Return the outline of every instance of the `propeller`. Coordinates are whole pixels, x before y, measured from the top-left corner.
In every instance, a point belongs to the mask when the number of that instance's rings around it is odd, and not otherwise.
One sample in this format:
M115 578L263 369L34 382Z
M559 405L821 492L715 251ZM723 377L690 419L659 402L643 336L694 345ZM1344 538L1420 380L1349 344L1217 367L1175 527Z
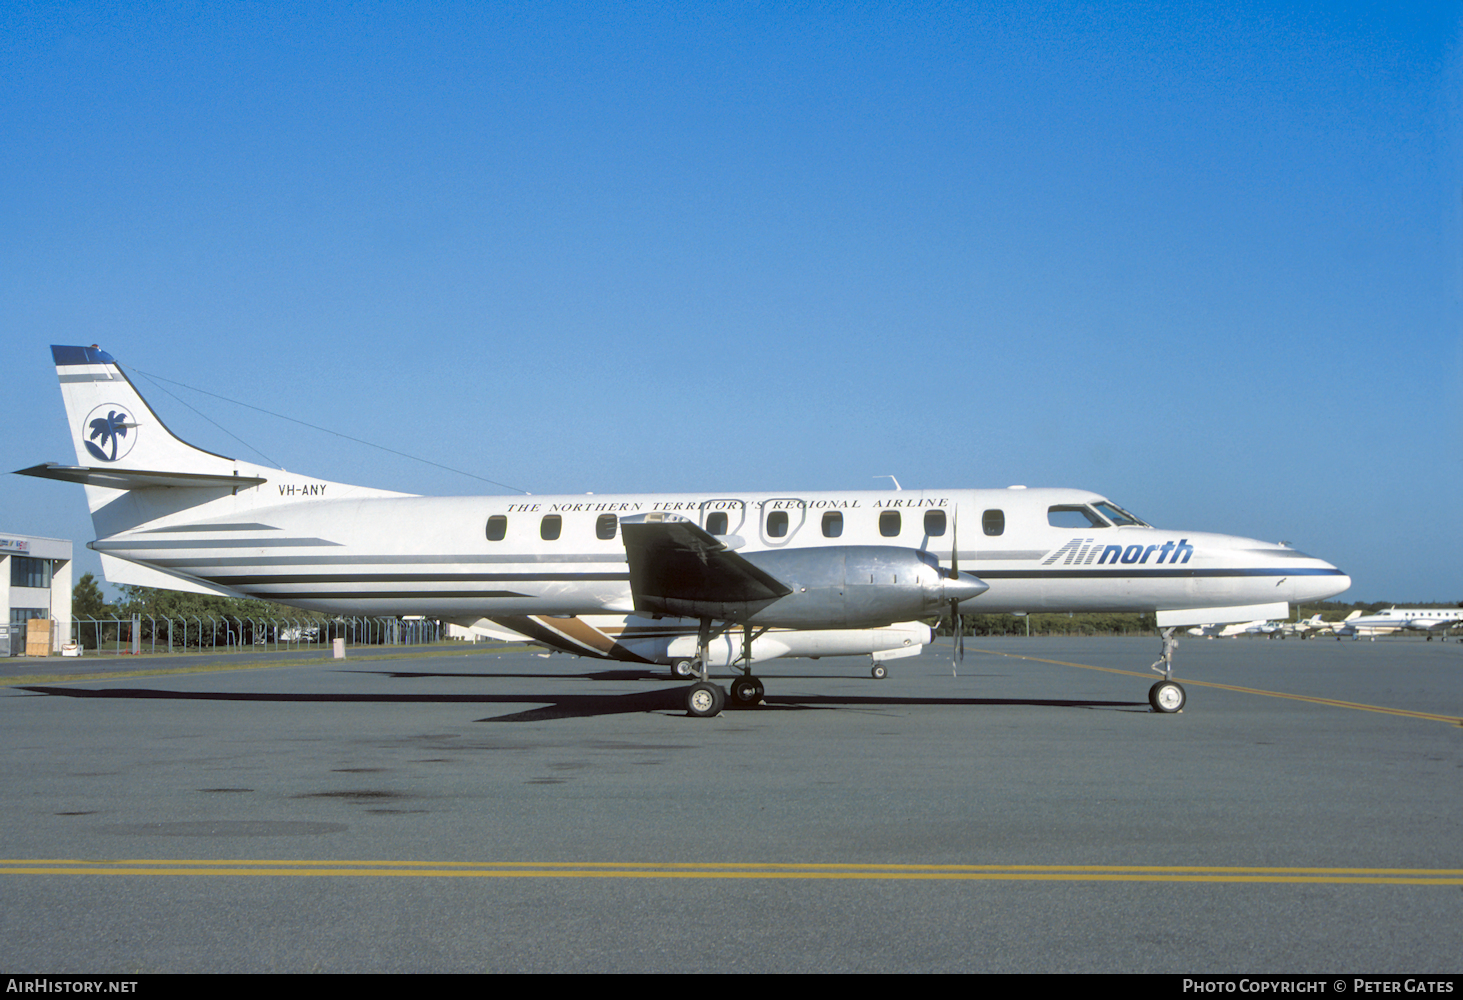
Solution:
M960 601L958 597L952 597L950 601L950 613L954 639L952 654L952 677L958 676L957 663L962 662L964 657L963 626L962 616L959 609ZM952 581L959 579L958 558L958 505L952 513L952 521L951 564L949 577Z

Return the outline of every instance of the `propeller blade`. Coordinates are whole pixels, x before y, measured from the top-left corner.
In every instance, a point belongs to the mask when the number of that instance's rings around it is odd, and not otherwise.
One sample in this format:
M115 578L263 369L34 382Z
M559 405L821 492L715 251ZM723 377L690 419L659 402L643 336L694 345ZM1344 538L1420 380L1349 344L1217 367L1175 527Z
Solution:
M951 600L951 619L953 631L952 670L952 677L957 676L957 663L963 662L964 652L963 629L963 620L959 610L959 600Z
M953 635L952 660L952 677L958 676L957 664L963 661L963 624L959 609L959 600L951 599L951 620ZM950 579L955 580L959 578L958 563L958 506L952 511L951 528L951 548Z

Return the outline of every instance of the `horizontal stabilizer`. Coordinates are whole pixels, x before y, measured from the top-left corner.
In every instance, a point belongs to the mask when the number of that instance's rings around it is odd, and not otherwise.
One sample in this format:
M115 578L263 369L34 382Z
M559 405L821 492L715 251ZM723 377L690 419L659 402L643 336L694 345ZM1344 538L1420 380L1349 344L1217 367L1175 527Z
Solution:
M690 606L768 604L792 593L791 588L737 554L693 522L673 514L655 512L621 518L622 535L627 555L630 584L637 612L701 614L700 610L686 611Z
M245 476L229 476L210 474L73 466L64 466L54 463L47 463L15 472L24 475L121 490L128 490L154 487L195 488L208 487L232 489L253 487L268 482L264 478Z

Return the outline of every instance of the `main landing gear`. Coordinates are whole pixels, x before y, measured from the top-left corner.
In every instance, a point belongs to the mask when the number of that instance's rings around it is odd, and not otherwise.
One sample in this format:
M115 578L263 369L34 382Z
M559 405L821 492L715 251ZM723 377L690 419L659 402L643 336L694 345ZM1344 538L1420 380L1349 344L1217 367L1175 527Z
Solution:
M729 686L729 693L709 680L707 663L711 633L711 619L702 619L698 633L697 654L694 659L677 661L671 668L677 677L699 676L699 680L686 691L687 714L697 717L712 717L721 713L729 699L735 707L749 707L761 703L765 694L764 683L751 673L751 647L754 636L750 625L743 625L742 674L734 679Z
M1164 674L1164 679L1154 684L1149 692L1149 702L1155 712L1168 714L1181 712L1186 703L1186 693L1183 687L1172 679L1172 660L1178 641L1175 637L1177 627L1167 627L1162 629L1162 652L1160 658L1150 668Z

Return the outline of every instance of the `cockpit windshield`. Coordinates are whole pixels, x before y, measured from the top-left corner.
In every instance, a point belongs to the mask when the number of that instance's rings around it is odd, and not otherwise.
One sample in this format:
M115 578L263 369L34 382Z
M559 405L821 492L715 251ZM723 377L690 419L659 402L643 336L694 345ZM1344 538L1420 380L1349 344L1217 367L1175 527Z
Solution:
M1092 505L1115 525L1120 526L1128 526L1151 527L1150 525L1110 501L1102 500Z

